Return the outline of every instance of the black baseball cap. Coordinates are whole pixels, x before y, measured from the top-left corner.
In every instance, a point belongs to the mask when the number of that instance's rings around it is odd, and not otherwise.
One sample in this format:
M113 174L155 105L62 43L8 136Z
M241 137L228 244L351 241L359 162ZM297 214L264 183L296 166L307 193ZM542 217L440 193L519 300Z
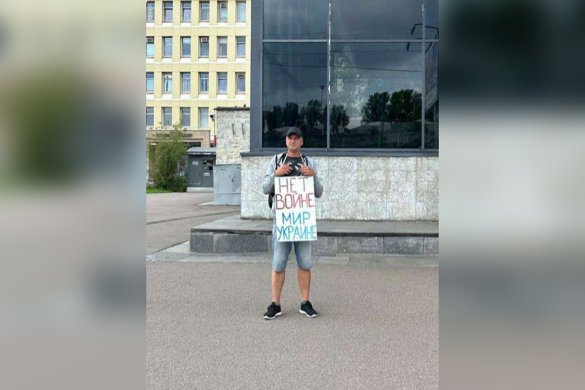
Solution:
M289 127L287 131L286 132L286 137L288 137L291 135L297 135L297 136L302 138L303 136L301 129L300 129L297 127Z

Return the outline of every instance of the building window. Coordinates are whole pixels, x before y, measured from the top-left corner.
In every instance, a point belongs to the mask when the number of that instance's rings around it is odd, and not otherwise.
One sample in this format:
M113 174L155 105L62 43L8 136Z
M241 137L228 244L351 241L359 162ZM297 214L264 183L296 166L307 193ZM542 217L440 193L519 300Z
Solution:
M209 109L206 107L201 107L198 109L199 119L199 126L197 126L201 129L207 129L209 128L208 124L209 114Z
M153 93L154 91L154 72L146 72L146 92L149 93Z
M236 37L236 53L237 57L245 57L246 55L246 37L244 36L240 36Z
M154 23L155 17L155 5L154 1L147 1L146 4L146 22L149 23Z
M164 72L162 73L163 85L163 93L172 93L172 73L170 72Z
M218 57L227 57L227 37L218 37Z
M202 22L208 22L209 20L209 2L200 2L199 13L199 21Z
M153 58L154 56L154 37L150 36L151 37L146 37L146 57L149 58Z
M153 126L154 124L154 107L146 107L146 126Z
M245 93L245 73L243 72L237 72L236 75L236 92L239 93Z
M182 107L180 108L181 120L181 125L184 127L189 127L191 120L190 122L191 109L188 107Z
M170 107L162 107L162 116L163 120L162 122L163 126L172 126L172 108Z
M191 5L192 7L191 1L182 1L181 4L181 22L191 22Z
M191 55L191 37L181 37L181 57L190 57Z
M209 73L207 72L200 72L199 75L199 93L202 94L207 94L209 90Z
M173 10L173 5L172 1L166 1L164 2L163 3L163 22L172 22Z
M164 58L168 58L172 57L172 37L163 37L163 56Z
M330 125L331 137L330 141L333 148L378 148L415 149L421 147L422 95L422 45L418 42L411 42L408 51L405 43L353 42L332 42L331 47L331 91L330 95L331 113Z
M305 147L326 148L326 113L324 109L327 102L326 88L327 82L327 42L281 42L263 43L263 73L262 120L268 129L263 135L263 147L280 147L283 142L282 136L277 129L289 126L296 126L302 129Z
M218 22L227 22L228 18L228 3L224 1L220 1L219 3L218 1Z
M281 129L287 126L298 126L303 130L305 147L339 150L344 149L392 150L411 151L437 150L439 146L439 106L437 88L439 31L438 22L438 0L394 0L389 8L386 0L371 0L372 7L355 7L355 0L337 0L333 2L317 2L310 0L298 0L294 2L264 1L263 7L253 10L262 16L263 35L256 44L261 48L260 79L262 102L252 102L251 126L266 129L258 135L264 148L281 147L283 143ZM239 93L239 79L235 85ZM238 57L240 52L236 41Z
M190 84L191 78L191 73L189 72L181 72L180 77L181 75L181 93L190 93L191 87L191 82Z
M199 40L200 44L199 45L199 57L209 57L209 37L200 37Z
M219 72L217 73L218 77L218 93L223 94L227 93L227 72Z
M245 22L246 20L246 2L242 1L238 1L237 4L237 16L236 21L239 22Z

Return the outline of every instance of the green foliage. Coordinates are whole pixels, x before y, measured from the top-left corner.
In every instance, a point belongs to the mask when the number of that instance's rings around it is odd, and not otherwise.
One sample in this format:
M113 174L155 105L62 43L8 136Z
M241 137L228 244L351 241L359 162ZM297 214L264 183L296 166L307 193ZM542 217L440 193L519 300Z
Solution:
M344 127L349 124L349 117L347 113L346 109L344 105L333 105L331 108L331 123L334 128Z
M182 192L186 191L187 184L184 177L179 175L179 163L189 146L183 142L184 136L184 131L179 129L179 125L174 125L174 129L170 131L159 132L155 138L156 145L149 149L150 174L154 182L154 187L173 191Z
M383 92L381 93L377 92L371 95L370 95L367 102L362 109L362 122L365 123L382 121L380 122L389 121L389 106L390 96L388 92Z
M422 99L421 94L411 89L407 90L396 91L391 95L388 109L388 115L391 120L397 122L408 122L422 119L421 118L421 111Z
M409 122L421 119L421 94L413 90L409 89L394 92L390 95L388 92L376 93L370 95L368 101L362 109L362 123L375 122Z

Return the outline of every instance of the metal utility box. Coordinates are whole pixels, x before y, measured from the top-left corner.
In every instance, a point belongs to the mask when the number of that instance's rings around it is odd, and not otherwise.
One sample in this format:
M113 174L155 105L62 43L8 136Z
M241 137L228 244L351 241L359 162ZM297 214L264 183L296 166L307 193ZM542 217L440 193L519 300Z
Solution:
M187 183L188 187L197 187L212 188L214 185L214 175L215 155L215 151L212 152L203 148L190 148L187 153L187 165L186 169Z
M214 176L214 205L241 205L241 164L230 164L228 165L219 165L215 167Z

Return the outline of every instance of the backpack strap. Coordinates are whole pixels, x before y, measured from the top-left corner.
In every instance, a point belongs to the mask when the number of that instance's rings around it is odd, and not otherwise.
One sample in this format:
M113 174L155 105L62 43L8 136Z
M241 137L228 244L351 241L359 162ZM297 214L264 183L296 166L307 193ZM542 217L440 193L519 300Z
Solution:
M305 164L303 165L307 165L308 167L309 163L308 165L308 160L306 156L303 154L301 154L301 161Z
M286 152L284 152L278 155L275 155L275 160L277 170L278 168L286 159Z

